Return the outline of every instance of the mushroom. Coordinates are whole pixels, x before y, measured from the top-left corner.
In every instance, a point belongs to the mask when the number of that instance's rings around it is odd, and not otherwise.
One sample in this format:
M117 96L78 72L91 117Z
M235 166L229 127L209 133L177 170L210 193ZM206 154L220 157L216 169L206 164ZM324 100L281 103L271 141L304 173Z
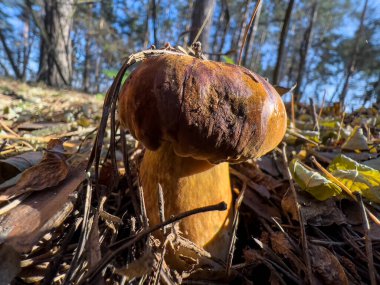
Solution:
M230 235L232 212L232 194L229 176L229 163L236 163L261 156L275 148L280 142L285 134L287 118L284 105L278 93L266 80L243 67L229 64L205 60L187 55L165 54L145 59L130 75L120 92L118 109L121 125L147 148L140 166L140 178L150 225L160 224L157 184L162 184L165 203L165 215L169 217L199 207L211 205L224 201L227 205L227 211L208 212L185 218L179 222L179 228L185 238L208 251L215 257L226 261ZM175 264L179 264L180 249L172 259Z

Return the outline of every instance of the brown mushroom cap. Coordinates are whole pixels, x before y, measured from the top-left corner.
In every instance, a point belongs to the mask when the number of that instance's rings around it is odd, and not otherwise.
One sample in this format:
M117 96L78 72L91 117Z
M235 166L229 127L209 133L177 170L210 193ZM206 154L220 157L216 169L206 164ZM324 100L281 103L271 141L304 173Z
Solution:
M284 104L276 91L266 80L243 67L218 62L203 60L185 55L162 55L146 59L134 70L124 85L119 98L119 113L121 124L130 130L131 134L145 145L148 149L157 150L164 140L171 142L177 155L188 156L216 163L223 161L235 162L261 156L276 147L285 134L287 117Z

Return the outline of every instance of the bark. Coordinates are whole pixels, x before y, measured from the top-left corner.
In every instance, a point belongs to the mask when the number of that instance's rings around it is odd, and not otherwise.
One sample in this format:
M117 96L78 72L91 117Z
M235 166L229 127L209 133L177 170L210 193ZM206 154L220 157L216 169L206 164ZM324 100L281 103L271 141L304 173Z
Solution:
M304 34L302 43L301 44L299 52L300 58L297 79L297 85L294 92L294 98L295 102L299 102L301 98L300 90L302 83L305 71L305 67L308 53L310 48L312 36L312 34L315 22L316 22L317 14L318 1L315 1L312 5L311 11L311 15L310 19L309 24Z
M280 78L281 68L285 51L285 46L289 28L289 24L291 19L291 15L294 3L294 0L290 0L288 4L280 36L276 64L273 76L273 84L278 84L280 80Z
M351 60L347 68L345 80L343 86L342 91L339 98L340 100L341 105L343 106L347 95L349 84L349 82L351 78L354 73L356 65L357 57L359 53L359 46L364 27L364 20L367 8L368 0L366 0L360 17L360 22L358 30L356 34Z
M74 10L74 0L61 1L55 0L45 0L44 5L45 13L43 23L32 8L32 4L30 0L26 0L27 7L33 18L35 23L39 30L41 35L40 58L39 74L38 79L45 81L48 85L57 86L70 85L72 78L72 45L70 37Z
M195 0L192 15L192 23L190 32L189 45L190 45L195 41L199 41L202 43L202 47L203 51L210 51L209 44L209 37L211 25L212 25L213 13L215 6L215 0Z

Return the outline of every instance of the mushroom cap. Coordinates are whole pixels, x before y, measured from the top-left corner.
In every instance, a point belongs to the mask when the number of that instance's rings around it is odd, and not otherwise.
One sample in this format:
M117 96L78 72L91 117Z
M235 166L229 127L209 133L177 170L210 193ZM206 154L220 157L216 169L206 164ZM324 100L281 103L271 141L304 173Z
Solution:
M185 55L162 55L155 57L147 58L133 71L125 83L119 97L119 115L122 126L129 129L132 135L149 149L154 151L160 147L163 141L172 142L175 153L180 156L189 156L215 163L224 161L237 162L252 158L260 157L274 148L281 142L286 130L287 118L285 108L281 98L274 88L264 79L260 76L243 67L224 63L205 60Z

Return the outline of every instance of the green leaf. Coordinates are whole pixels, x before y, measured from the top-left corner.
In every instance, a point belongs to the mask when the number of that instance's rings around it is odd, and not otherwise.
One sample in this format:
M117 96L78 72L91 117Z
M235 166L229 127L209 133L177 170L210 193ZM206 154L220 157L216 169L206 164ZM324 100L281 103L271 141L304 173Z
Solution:
M230 57L228 56L222 56L224 62L230 64L235 64L234 60Z
M330 198L341 194L342 190L338 186L327 179L318 172L308 168L299 161L297 159L293 159L289 165L293 178L296 182L301 188L309 193L317 199L321 201L326 200Z
M357 162L343 155L340 155L334 159L331 163L329 167L329 171L353 193L356 192L362 193L360 194L372 202L380 203L380 171L365 165Z
M105 69L107 70L103 70L102 73L107 77L111 79L112 79L116 78L118 71L118 70L113 69L109 70ZM128 77L130 75L130 71L126 71L124 75L123 74L122 83L123 85L125 81Z

